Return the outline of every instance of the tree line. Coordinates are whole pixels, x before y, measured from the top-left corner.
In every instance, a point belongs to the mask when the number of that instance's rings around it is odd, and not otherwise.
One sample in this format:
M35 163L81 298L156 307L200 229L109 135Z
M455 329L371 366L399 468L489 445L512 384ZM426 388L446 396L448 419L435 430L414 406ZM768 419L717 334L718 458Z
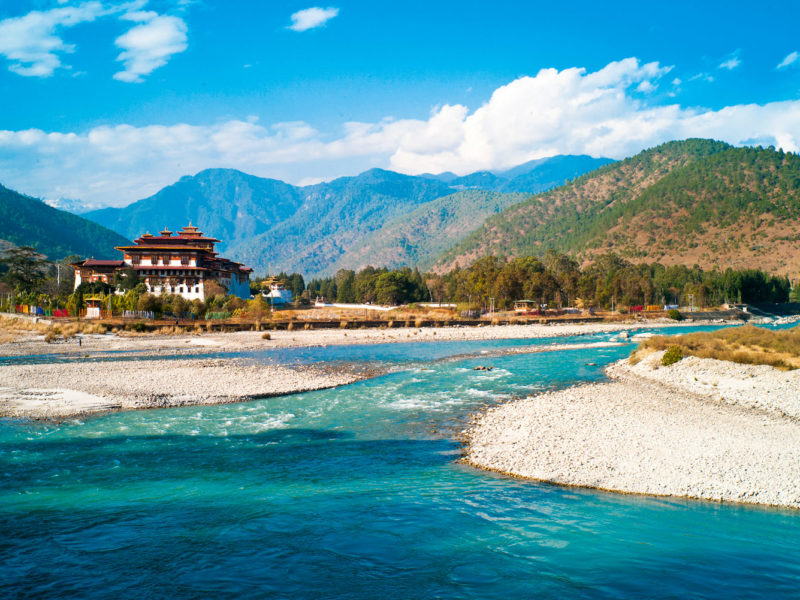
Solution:
M510 309L516 300L525 299L555 307L596 307L605 309L654 304L716 306L726 302L765 303L800 302L800 285L793 290L787 277L770 274L760 269L705 269L695 266L632 263L613 253L604 254L583 266L567 255L551 251L540 257L511 258L488 256L446 273L425 273L405 267L397 269L367 267L358 271L341 269L331 277L314 279L307 283L299 273L282 273L277 276L300 304L307 304L322 296L330 302L396 305L424 302L469 304L471 308L488 307L491 302L499 309ZM188 301L176 295L155 296L149 293L133 269L118 273L113 284L84 283L73 293L73 271L67 262L78 258L71 257L57 264L48 262L32 248L20 247L0 253L0 294L5 301L79 310L86 294L110 295L112 308L119 310L145 310L164 315L201 317L209 313L234 313L247 310L262 311L262 305L249 307L246 301L230 296L224 288L212 282L206 284L207 299ZM250 284L254 297L259 298L263 279L256 279Z
M725 302L776 303L800 300L800 289L792 290L788 277L770 274L760 269L705 269L695 266L632 263L614 253L603 254L583 267L568 255L550 251L540 258L532 257L509 258L493 256L484 257L464 268L457 268L445 274L423 273L408 268L392 269L367 267L357 272L343 269L331 277L312 280L299 296L310 301L321 295L329 301L396 305L425 301L469 304L484 308L493 300L497 308L509 309L516 300L526 299L556 307L576 306L606 308L656 304L674 304L704 306L716 306Z

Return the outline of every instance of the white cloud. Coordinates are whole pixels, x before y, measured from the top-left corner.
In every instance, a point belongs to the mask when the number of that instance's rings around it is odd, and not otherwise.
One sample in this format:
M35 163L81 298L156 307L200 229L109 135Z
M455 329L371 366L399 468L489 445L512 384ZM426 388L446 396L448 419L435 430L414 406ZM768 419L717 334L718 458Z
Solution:
M489 99L475 111L458 104L435 107L427 119L386 119L375 122L347 122L339 132L323 132L302 121L265 125L252 118L201 125L100 126L85 132L0 131L0 183L37 196L79 198L84 202L120 205L145 197L185 175L210 167L231 167L262 176L276 177L297 182L352 174L374 165L411 173L450 171L462 174L477 170L506 168L534 159L560 154L583 154L621 158L669 140L696 137L716 138L735 144L770 144L796 153L800 145L800 100L731 106L718 110L682 107L678 104L650 105L636 90L645 80L654 85L670 70L656 63L641 64L633 58L615 62L594 73L581 69L544 69L532 77L521 77L495 90Z
M144 76L149 74L154 70L166 64L170 57L174 54L182 52L187 49L187 27L184 21L178 17L160 15L152 11L134 11L126 14L121 18L139 23L115 40L115 44L123 50L116 60L124 62L124 69L113 75L115 79L126 82L142 82Z
M777 65L776 69L781 69L791 65L797 62L800 57L800 52L794 51L789 54Z
M645 93L651 93L656 90L657 86L648 80L644 80L636 88L638 92Z
M729 70L733 70L740 66L741 62L740 58L735 53L727 58L721 63L719 64L718 68L723 69Z
M340 9L331 7L327 8L314 7L302 10L291 15L292 24L287 27L292 30L300 32L322 26L328 21L338 15Z
M46 11L33 11L23 16L6 19L0 22L0 53L8 59L10 70L22 76L45 77L51 76L55 70L62 66L60 54L74 52L74 46L67 44L58 34L59 30L71 27L81 23L90 22L109 13L100 2L92 1L77 6L56 8Z
M76 46L66 43L60 36L60 31L79 24L91 22L103 17L116 16L123 20L139 23L115 40L115 44L123 50L117 59L124 63L124 69L114 75L115 79L128 82L137 82L157 68L164 65L172 54L184 51L187 46L186 23L178 17L161 15L155 12L141 10L148 0L136 0L110 5L93 0L76 6L66 6L44 11L32 11L23 16L0 20L0 54L8 58L10 70L24 76L49 77L59 68L66 68L61 61L62 55L74 52Z

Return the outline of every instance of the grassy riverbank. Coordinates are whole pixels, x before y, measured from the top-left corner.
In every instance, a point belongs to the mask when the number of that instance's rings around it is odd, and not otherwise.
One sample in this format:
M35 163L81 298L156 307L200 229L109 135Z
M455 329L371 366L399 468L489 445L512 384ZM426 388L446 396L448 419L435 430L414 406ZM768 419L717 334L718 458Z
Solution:
M752 326L745 326L708 332L698 332L675 336L658 336L645 340L634 353L630 359L634 365L651 353L677 346L682 356L695 356L699 358L709 358L742 364L767 365L783 370L789 370L800 368L800 327L778 331Z

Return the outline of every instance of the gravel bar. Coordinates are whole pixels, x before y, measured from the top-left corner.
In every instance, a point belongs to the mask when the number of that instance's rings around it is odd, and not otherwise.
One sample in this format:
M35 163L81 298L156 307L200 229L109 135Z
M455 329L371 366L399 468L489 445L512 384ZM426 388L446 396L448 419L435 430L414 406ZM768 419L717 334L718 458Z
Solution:
M659 367L660 351L633 368L624 360L607 369L612 382L581 385L517 400L485 411L464 434L468 444L465 461L480 468L557 484L595 488L619 492L760 504L800 508L800 425L797 408L800 391L800 371L782 372L770 367L753 367L706 359L686 359L669 367Z
M219 404L340 386L365 378L368 373L338 365L336 370L307 366L293 368L247 364L231 359L195 359L191 360L169 360L78 362L25 365L8 365L0 367L0 416L57 419L101 411L168 407L205 404Z

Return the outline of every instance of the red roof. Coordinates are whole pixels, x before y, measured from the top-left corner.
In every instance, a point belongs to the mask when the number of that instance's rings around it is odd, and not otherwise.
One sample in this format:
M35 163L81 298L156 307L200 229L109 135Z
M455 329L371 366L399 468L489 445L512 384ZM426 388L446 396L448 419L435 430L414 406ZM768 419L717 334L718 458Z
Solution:
M105 260L87 259L82 262L82 266L91 267L119 267L125 265L124 261L120 260Z

